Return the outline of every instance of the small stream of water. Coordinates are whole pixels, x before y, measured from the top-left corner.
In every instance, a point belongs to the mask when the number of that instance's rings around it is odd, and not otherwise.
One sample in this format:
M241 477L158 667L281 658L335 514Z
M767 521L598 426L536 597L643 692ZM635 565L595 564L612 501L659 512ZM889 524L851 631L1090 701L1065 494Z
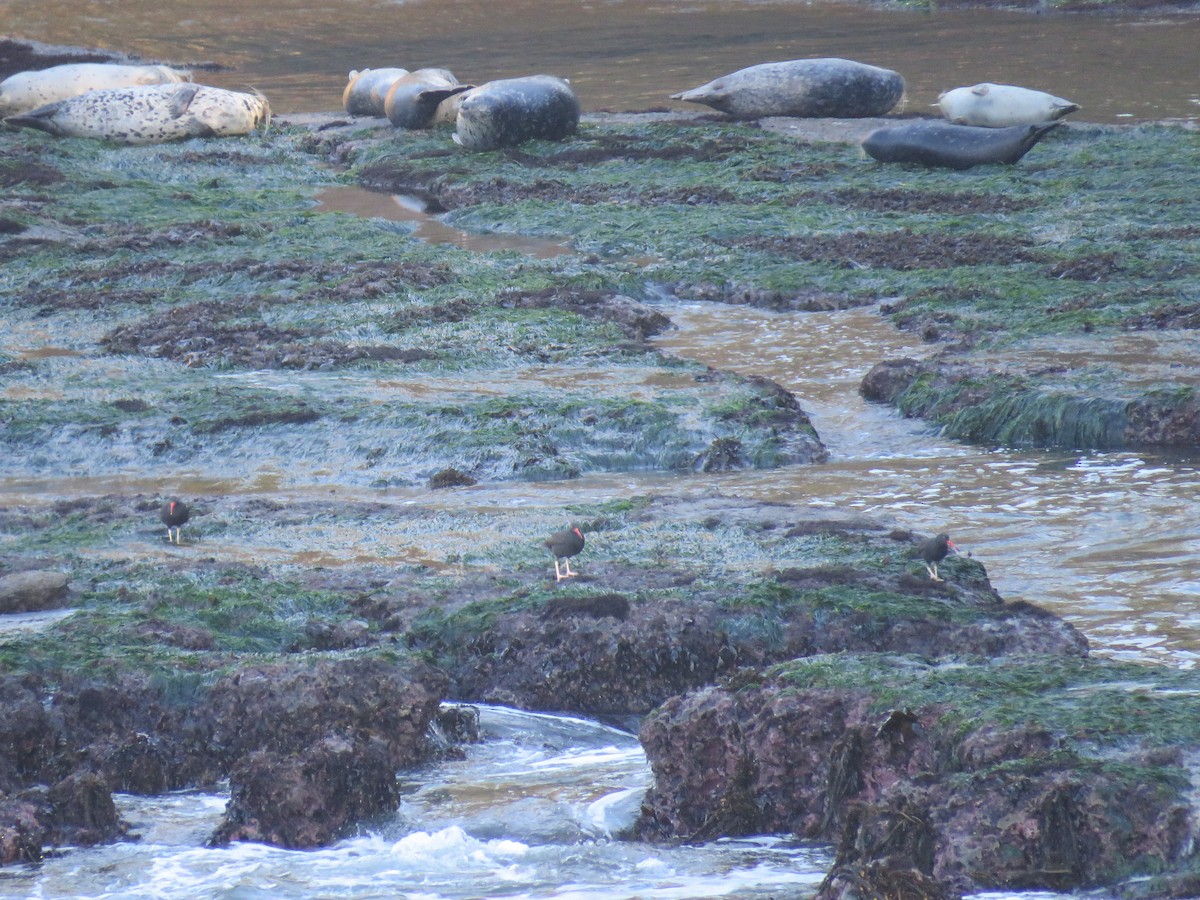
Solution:
M651 773L635 736L588 720L481 707L481 743L468 746L467 759L430 766L408 784L398 816L361 835L317 851L291 851L252 844L236 844L227 849L206 849L202 845L221 817L225 796L184 792L155 798L120 797L119 806L141 836L140 841L67 852L36 867L0 867L0 898L87 898L94 900L267 900L320 897L425 900L470 900L474 898L559 898L563 900L675 900L722 896L749 899L804 893L819 883L832 858L827 848L808 846L773 835L678 847L658 847L612 840L612 834L632 823Z

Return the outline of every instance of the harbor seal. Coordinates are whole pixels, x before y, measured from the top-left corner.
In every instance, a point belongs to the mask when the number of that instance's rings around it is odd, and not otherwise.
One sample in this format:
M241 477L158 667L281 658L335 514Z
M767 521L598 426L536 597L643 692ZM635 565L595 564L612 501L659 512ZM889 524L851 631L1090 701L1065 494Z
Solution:
M672 99L702 104L739 119L750 119L774 116L859 118L884 115L899 102L904 92L904 79L895 71L841 58L814 58L761 64L745 68L688 91L672 95Z
M79 96L40 107L26 114L5 118L6 124L40 130L56 136L94 138L129 144L155 143L199 136L206 137L244 134L270 121L270 110L266 98L259 94L242 93L213 87L189 83L92 90Z
M877 129L863 140L862 147L873 158L882 162L901 162L963 170L982 164L1004 163L1011 164L1019 160L1050 131L1062 124L1058 122L1000 128L960 125L939 121L929 120L900 126Z
M439 104L450 97L468 90L473 86L460 84L455 76L448 69L434 68L426 68L413 71L396 80L387 91L384 103L384 111L390 122L398 128L413 129L425 128L433 124Z
M939 94L938 105L946 119L952 123L995 128L1037 124L1057 120L1080 109L1079 105L1048 93L1012 85L981 83L970 87L961 87Z
M559 140L576 132L580 115L580 104L568 82L558 77L543 74L488 82L465 93L459 103L454 140L469 150L488 150L512 146L534 139Z
M77 96L91 90L143 85L178 83L190 80L190 73L161 65L136 65L96 63L69 63L38 70L18 72L0 82L0 118L21 114L47 104Z
M385 116L384 102L387 92L398 79L410 73L408 69L393 67L389 68L354 70L349 72L347 84L343 92L342 103L347 114L359 116Z

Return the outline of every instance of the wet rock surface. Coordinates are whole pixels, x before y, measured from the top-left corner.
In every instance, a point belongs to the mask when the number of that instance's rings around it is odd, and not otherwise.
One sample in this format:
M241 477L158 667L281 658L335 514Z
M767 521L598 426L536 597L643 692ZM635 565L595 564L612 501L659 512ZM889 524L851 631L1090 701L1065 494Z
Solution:
M12 573L0 576L0 614L35 611L60 607L66 604L69 591L69 579L63 572L39 570Z
M437 751L428 732L446 688L446 677L426 666L366 658L243 668L215 683L210 691L172 697L147 678L127 674L52 687L34 678L6 678L0 685L3 721L0 739L0 849L7 862L39 860L43 844L86 844L119 839L129 827L117 817L110 791L153 794L230 779L234 798L212 841L252 840L299 848L325 845L363 820L395 811L397 772L417 765ZM48 791L36 789L38 783L54 784Z
M39 786L16 792L8 796L0 792L0 865L36 862L42 858L44 847L58 845L88 846L121 839L127 833L128 825L120 820L107 783L94 773L82 772L67 777L49 787Z
M309 849L329 844L355 826L394 812L400 800L395 767L383 742L352 741L341 737L328 737L297 752L256 751L239 760L231 774L231 797L223 820L209 840L210 845L219 846L235 841L252 841L293 849Z
M965 688L930 705L922 703L924 678L956 680L918 656L880 656L864 662L898 688L889 697L913 700L913 706L893 707L875 691L855 686L804 686L825 679L813 673L830 662L818 659L782 665L764 673L744 673L723 685L669 700L644 721L640 735L656 774L638 826L642 836L700 841L716 834L746 834L782 830L839 843L837 861L821 891L821 897L860 897L873 889L891 897L887 884L928 883L931 896L956 896L989 888L1069 890L1110 883L1128 875L1131 864L1170 867L1186 859L1194 830L1188 815L1187 782L1174 751L1123 751L1118 765L1078 754L1077 738L1024 724L1000 726L977 719L975 688ZM1025 662L983 663L1005 679ZM1112 829L1113 819L1128 823L1128 828Z

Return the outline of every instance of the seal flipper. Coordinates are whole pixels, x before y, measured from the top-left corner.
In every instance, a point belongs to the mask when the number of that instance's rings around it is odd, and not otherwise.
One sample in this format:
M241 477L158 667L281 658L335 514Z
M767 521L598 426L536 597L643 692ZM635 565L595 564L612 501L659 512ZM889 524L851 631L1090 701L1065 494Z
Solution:
M1064 125L1064 123L1057 121L1051 121L1028 126L1028 133L1025 139L1022 143L1022 148L1013 161L1014 162L1021 158L1036 144L1050 132Z
M415 102L417 113L416 118L421 121L422 125L409 127L425 127L432 123L438 107L444 100L473 88L475 85L456 85L444 88L437 88L422 90L416 96Z
M193 119L186 125L186 132L189 137L198 137L209 138L218 136L218 132L213 127L198 119Z
M167 109L171 118L179 118L186 114L202 85L198 84L187 83L181 85L171 94Z

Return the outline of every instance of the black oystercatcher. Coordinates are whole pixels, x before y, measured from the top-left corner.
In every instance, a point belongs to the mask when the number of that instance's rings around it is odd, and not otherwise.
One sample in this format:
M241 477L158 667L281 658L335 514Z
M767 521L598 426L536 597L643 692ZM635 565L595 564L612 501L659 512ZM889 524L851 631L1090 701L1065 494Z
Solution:
M180 500L176 498L170 498L163 506L160 513L161 522L167 527L168 541L181 544L180 527L189 520L190 512L187 506ZM174 538L172 538L172 529L174 529Z
M554 556L556 577L556 581L576 576L578 572L571 572L569 565L569 558L581 552L585 544L584 536L578 526L573 526L568 530L558 531L545 541L545 545ZM561 558L564 562L565 571L560 571L559 562Z
M946 533L940 533L934 537L926 539L919 544L919 552L933 581L944 581L938 574L938 564L952 551L958 553L956 545L952 542Z

